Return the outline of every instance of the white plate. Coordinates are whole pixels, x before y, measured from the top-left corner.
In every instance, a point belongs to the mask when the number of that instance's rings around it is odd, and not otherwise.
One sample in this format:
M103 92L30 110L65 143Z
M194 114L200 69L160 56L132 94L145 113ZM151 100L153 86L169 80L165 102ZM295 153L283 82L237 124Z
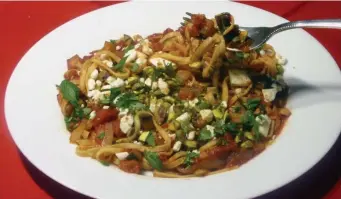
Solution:
M87 14L70 21L48 34L31 48L18 64L8 84L5 101L5 113L9 129L17 145L22 152L36 167L56 181L74 190L96 198L147 198L154 199L194 198L198 199L205 198L250 198L274 190L300 176L320 160L329 150L338 136L341 128L341 97L340 93L341 77L338 67L326 50L311 36L302 30L292 30L275 36L270 42L279 53L288 58L289 62L286 68L285 78L295 91L289 100L289 106L293 113L277 142L257 157L237 170L203 178L189 179L164 179L130 175L112 167L105 167L93 159L75 156L75 146L69 144L69 138L57 103L55 85L61 82L66 66L66 59L76 54L84 55L93 50L101 47L105 40L118 38L124 33L131 34L138 33L145 35L162 31L168 27L177 28L186 12L203 13L210 17L218 13L228 11L235 17L236 23L246 26L273 26L287 21L282 18L262 10L241 4L226 2L186 2L160 3L150 2L134 3L130 2L107 7Z

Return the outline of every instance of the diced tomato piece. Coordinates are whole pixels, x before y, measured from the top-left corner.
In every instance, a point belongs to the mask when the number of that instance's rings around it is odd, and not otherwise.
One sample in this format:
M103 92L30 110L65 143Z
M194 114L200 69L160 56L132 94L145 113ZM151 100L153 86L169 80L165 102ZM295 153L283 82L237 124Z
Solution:
M119 166L120 169L126 172L131 173L136 173L136 174L140 173L141 169L141 164L136 160L121 160Z
M163 33L164 35L170 32L173 32L174 30L170 28L167 28Z
M64 73L64 78L68 80L72 80L79 79L78 70L74 69L70 69Z
M96 115L94 119L93 120L93 126L95 127L99 125L116 119L118 115L118 111L115 109L99 109L96 111Z

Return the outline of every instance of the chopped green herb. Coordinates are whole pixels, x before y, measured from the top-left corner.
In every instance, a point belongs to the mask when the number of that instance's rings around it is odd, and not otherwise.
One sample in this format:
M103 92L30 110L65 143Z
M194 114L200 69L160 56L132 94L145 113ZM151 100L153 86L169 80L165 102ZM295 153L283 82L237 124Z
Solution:
M155 68L152 75L152 80L154 81L158 80L159 76L160 78L163 73L164 73L164 69L160 68Z
M159 155L155 152L145 151L144 154L145 159L146 159L151 166L151 167L160 171L161 169L162 171L163 165L163 164L159 157Z
M251 98L253 99L248 99L247 101L247 105L246 105L248 109L253 111L254 110L257 108L260 103L260 98Z
M117 98L118 98L115 105L120 108L131 108L129 107L139 102L138 99L138 98L135 94L131 93L123 93L117 96Z
M173 64L172 63L168 63L166 64L165 62L164 66L165 64L165 72L168 76L173 77L176 75Z
M118 63L119 64L114 65L113 68L117 71L122 71L123 68L125 64L128 57L129 56L126 56L122 58Z
M135 48L134 47L133 45L130 45L126 47L123 52L126 54L127 52Z
M206 109L210 108L210 104L207 102L203 100L200 100L200 101L197 105L198 108L202 110L202 109Z
M105 132L101 132L97 137L99 139L103 140L105 136Z
M225 125L227 126L225 126L227 131L233 134L234 134L238 133L237 124L235 123L230 122Z
M255 122L255 118L251 111L248 110L248 112L247 110L243 116L242 121L244 130L250 130L253 126Z
M206 141L212 139L212 135L211 131L210 131L205 128L201 129L199 136L199 137L198 139L202 141Z
M70 102L74 107L77 107L78 105L79 96L80 90L75 84L67 80L63 80L60 85L60 88L63 98Z
M194 162L194 161L198 156L199 158L199 153L193 152L187 152L184 163L186 167L187 167L191 166Z
M224 146L228 144L227 140L222 138L221 137L218 141L218 145Z
M155 146L155 139L153 134L151 133L149 133L148 138L147 136L146 143L150 146Z
M139 68L139 65L137 63L133 63L133 64L131 68L132 73L133 72L137 72Z
M233 107L234 111L234 112L238 113L239 111L240 113L241 107L242 106L235 106Z
M255 141L259 141L261 136L260 132L259 131L259 123L256 121L254 122L253 131L255 135Z
M110 40L111 43L114 44L116 43L116 40Z
M117 96L121 94L121 89L119 88L111 88L110 91L109 104L112 103L113 103L113 101Z

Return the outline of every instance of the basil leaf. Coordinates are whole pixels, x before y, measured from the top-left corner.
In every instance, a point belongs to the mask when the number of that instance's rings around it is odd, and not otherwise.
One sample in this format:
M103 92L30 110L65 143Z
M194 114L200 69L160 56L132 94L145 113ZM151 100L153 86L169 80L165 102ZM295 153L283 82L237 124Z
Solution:
M253 99L248 99L247 102L247 108L250 110L255 110L258 106L260 103L260 98L251 98Z
M186 166L187 167L188 167L193 164L195 159L198 157L199 157L199 153L193 152L187 152L184 162L184 163Z
M122 58L118 63L119 64L114 65L113 68L117 71L122 71L123 68L125 64L128 57L129 56L126 56Z
M162 171L163 165L163 164L159 157L159 155L155 152L145 151L144 154L145 159L146 159L151 166L151 167L160 171L161 169Z
M146 143L150 146L155 146L155 139L153 134L151 133L149 133L148 138L147 136Z
M121 89L119 88L111 88L110 91L109 104L112 103L113 103L114 99L119 95L121 94Z
M105 132L101 132L97 137L99 139L103 140L105 136Z
M210 131L205 128L203 128L200 132L199 137L198 139L203 141L210 140L212 138L212 134L211 131Z
M246 111L242 118L242 121L244 130L250 130L254 124L255 122L255 118L251 111Z
M75 84L67 80L63 80L60 85L60 87L59 87L64 99L65 99L71 103L74 107L78 106L78 103L80 90Z

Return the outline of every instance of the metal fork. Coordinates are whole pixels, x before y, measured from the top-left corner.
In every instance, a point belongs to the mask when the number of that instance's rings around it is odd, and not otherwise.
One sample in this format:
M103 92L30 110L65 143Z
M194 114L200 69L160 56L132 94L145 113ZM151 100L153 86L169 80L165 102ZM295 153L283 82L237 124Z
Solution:
M325 19L321 20L305 20L289 22L285 23L272 27L238 27L242 30L246 30L248 33L248 38L250 38L252 42L250 48L250 50L256 49L260 47L266 42L273 36L278 33L284 31L297 28L322 28L341 29L341 19ZM227 48L227 50L233 51L240 52L241 50L234 48ZM183 18L185 21L190 22L191 20L190 18L184 17ZM187 15L192 16L192 14L187 12L186 13ZM182 25L184 25L183 22Z

